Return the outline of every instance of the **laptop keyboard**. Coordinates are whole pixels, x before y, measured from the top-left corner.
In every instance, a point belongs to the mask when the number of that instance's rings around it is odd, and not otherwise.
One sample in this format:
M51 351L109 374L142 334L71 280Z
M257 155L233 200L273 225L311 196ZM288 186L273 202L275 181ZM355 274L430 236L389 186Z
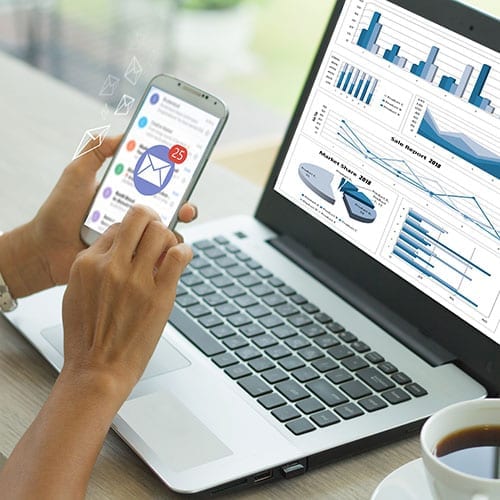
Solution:
M426 390L356 336L285 283L223 236L198 241L193 244L195 256L181 278L170 322L234 381L294 434L299 435L348 420L426 395Z

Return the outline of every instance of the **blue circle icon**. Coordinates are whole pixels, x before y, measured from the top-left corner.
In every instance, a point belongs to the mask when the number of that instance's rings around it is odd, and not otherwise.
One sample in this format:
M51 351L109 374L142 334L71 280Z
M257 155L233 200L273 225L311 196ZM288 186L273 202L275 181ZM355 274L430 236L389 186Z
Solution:
M155 104L159 101L159 95L156 93L152 95L150 99L150 103L154 105Z
M146 150L140 157L134 170L134 184L139 193L149 196L155 195L162 191L169 183L175 171L175 164L169 158L169 148L163 145L156 145Z
M149 120L145 117L141 117L138 122L138 124L139 128L143 128L147 125L148 121Z

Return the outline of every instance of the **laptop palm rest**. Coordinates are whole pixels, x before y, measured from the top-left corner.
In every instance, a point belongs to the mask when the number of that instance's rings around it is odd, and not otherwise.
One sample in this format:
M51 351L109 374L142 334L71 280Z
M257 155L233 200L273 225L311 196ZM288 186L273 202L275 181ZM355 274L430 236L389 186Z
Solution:
M174 471L179 472L231 455L232 451L213 433L180 401L168 391L164 390L127 400L118 413L150 449L154 450L162 462ZM192 363L182 355L167 340L162 337L141 379L143 380L187 367ZM41 331L41 336L63 357L63 336L62 325L58 324Z
M190 361L186 358L165 339L161 338L156 349L141 378L143 380L184 368L190 365ZM63 357L63 336L62 325L59 324L45 329L41 331L42 337Z
M144 442L150 450L154 450L156 454L163 463L176 472L180 472L223 458L234 453L212 432L178 399L169 390L164 390L126 401L118 413Z

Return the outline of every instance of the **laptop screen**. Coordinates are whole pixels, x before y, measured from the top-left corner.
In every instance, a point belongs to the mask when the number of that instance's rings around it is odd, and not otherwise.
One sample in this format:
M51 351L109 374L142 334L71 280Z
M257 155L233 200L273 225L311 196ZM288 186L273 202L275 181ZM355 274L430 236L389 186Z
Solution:
M299 118L273 189L315 219L494 341L500 341L500 53L385 0L351 0L343 6Z

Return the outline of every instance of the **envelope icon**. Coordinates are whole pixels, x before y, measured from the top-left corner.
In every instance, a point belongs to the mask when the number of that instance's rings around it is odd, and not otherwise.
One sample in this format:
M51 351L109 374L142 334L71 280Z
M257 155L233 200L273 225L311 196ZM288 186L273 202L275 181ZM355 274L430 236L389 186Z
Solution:
M139 62L135 56L133 56L125 72L124 76L132 85L136 85L143 71L143 70Z
M150 153L145 156L143 163L137 173L137 177L138 177L155 186L161 189L170 171L176 167L170 162L157 157Z
M132 97L125 94L121 97L121 98L114 113L116 115L128 115L136 99Z
M104 126L86 130L73 156L73 161L89 152L94 150L100 147L109 130L110 125Z
M116 90L120 81L120 79L110 74L109 73L103 84L99 93L100 96L112 96Z

